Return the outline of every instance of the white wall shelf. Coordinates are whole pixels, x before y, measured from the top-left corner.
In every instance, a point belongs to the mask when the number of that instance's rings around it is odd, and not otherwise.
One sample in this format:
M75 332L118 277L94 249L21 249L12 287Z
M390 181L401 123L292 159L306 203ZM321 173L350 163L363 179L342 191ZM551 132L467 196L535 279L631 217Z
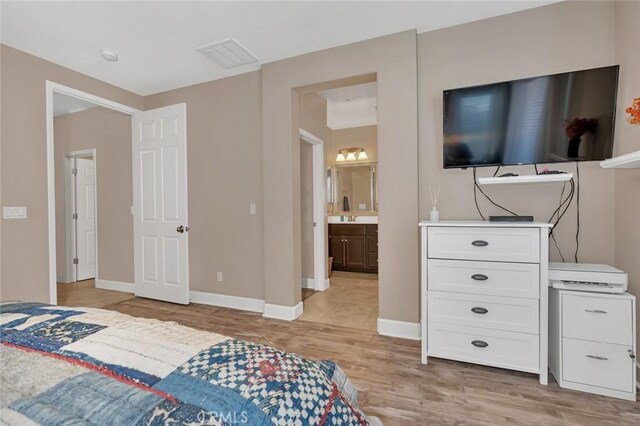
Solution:
M603 168L640 168L640 150L627 154L619 156L600 162L600 166Z
M571 180L573 177L573 173L562 173L560 174L528 175L523 176L493 177L482 177L478 179L478 183L481 185L510 184L531 184L540 183L563 182Z

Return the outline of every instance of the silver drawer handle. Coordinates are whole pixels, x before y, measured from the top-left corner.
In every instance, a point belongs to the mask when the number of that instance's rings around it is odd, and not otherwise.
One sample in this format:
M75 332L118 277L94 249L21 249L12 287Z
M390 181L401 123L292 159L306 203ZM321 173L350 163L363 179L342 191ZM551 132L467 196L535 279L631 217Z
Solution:
M586 309L585 312L591 313L606 314L607 312L607 311L595 309Z
M488 313L488 310L486 308L480 307L475 307L471 309L472 312L478 314L484 314Z
M609 358L600 356L592 355L586 355L586 357L598 360L609 360L607 359Z
M480 348L485 348L489 346L487 342L480 340L474 340L470 343L473 345Z
M471 243L473 246L480 247L484 247L489 245L490 244L486 241L482 240L475 240Z
M474 274L470 277L474 280L479 281L483 281L488 280L488 276L483 274Z

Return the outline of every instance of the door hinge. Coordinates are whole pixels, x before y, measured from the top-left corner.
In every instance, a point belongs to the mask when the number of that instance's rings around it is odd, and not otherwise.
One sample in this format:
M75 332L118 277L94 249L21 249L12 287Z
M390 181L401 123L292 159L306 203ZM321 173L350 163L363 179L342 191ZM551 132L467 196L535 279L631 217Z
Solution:
M77 213L73 213L72 215L72 219L76 220L78 219L78 215Z
M73 264L77 265L79 263L79 259L78 258L74 258L73 260Z
M73 168L71 171L72 175L77 175L78 170L76 169L78 168Z

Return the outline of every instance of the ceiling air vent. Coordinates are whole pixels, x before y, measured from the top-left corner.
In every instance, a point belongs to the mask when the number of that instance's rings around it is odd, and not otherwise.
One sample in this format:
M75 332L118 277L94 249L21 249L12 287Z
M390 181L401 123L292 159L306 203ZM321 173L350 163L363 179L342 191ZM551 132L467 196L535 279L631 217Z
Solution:
M258 61L257 57L234 39L229 39L218 42L197 48L197 50L209 58L223 67L228 69L253 63Z

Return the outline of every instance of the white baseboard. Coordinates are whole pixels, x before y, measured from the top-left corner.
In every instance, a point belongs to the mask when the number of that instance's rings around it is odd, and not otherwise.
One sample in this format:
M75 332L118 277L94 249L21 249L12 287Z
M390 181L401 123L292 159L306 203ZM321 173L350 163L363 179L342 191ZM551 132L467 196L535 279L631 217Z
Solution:
M301 286L304 288L312 289L318 291L326 291L330 286L330 279L326 279L323 284L320 288L315 288L315 279L311 278L302 278Z
M326 278L322 287L317 289L317 291L325 291L329 289L330 287L330 280L328 277L327 280Z
M190 291L190 301L196 303L242 310L256 312L264 313L265 302L261 299L250 298L212 293L196 291Z
M302 288L313 289L315 289L315 279L313 278L302 278L302 280L301 284Z
M130 293L134 293L134 284L132 283L113 281L100 279L96 278L95 281L95 287L97 288L118 291Z
M290 321L294 320L300 316L303 312L303 303L299 302L296 306L288 306L269 304L265 303L263 316L265 317Z
M380 335L409 339L414 340L421 340L421 328L419 323L415 323L378 318L377 323L377 330Z

